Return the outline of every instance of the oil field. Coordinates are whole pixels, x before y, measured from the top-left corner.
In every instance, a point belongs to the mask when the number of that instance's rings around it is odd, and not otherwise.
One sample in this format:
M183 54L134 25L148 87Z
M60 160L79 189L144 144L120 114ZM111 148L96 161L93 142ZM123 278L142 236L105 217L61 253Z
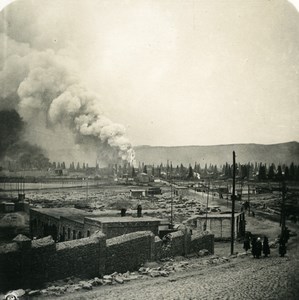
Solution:
M39 299L231 299L298 299L299 291L299 117L299 27L298 0L253 0L249 1L167 0L87 0L11 0L0 2L0 296L3 300Z

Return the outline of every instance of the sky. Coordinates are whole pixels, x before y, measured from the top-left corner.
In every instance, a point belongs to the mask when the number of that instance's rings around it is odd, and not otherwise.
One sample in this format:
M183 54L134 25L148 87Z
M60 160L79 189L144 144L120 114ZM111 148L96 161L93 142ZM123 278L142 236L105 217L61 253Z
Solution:
M2 9L1 14L0 32L6 32L19 45L8 50L19 55L27 47L32 51L45 51L49 49L71 61L72 69L88 89L98 94L99 106L112 121L124 125L127 137L133 145L171 146L184 145L208 145L242 143L256 143L269 144L299 140L299 26L298 1L266 0L239 1L235 0L216 1L206 0L189 1L183 0L83 0L18 0ZM5 50L6 40L0 40ZM0 61L0 68L6 62ZM2 60L6 57L4 52Z

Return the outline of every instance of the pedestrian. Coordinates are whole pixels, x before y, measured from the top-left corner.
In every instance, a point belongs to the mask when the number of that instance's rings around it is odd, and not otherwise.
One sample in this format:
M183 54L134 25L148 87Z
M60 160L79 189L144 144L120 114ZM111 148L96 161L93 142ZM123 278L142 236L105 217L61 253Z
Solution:
M270 249L268 239L265 235L264 237L263 244L263 253L265 257L269 257L268 256L270 253Z
M256 257L256 241L257 243L256 238L255 236L253 237L252 238L252 246L251 251L254 258Z
M250 245L250 240L248 235L245 235L244 241L243 244L243 248L245 251L247 255L247 251L251 248Z
M279 253L281 257L285 257L284 256L286 253L286 247L285 242L283 238L282 237L279 241Z
M258 237L256 243L256 258L259 258L261 256L262 250L262 244L261 239L262 238Z

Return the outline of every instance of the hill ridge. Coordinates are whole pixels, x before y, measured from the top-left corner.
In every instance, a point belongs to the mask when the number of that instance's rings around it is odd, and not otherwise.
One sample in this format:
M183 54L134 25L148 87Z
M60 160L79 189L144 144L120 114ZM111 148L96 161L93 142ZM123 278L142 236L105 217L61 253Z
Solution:
M299 143L295 141L285 142L286 143L268 144L244 143L236 144L210 145L166 146L158 146L142 145L134 147L136 154L136 161L143 162L147 164L158 164L170 161L175 165L182 163L185 164L204 163L221 164L232 161L232 151L236 151L237 159L240 163L255 162L282 164L299 163Z

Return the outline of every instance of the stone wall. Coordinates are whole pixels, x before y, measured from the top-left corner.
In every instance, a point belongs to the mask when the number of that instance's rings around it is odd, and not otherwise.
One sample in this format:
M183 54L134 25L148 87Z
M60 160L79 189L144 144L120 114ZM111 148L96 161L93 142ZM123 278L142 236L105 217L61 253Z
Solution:
M105 259L106 241L105 236L102 234L89 238L59 243L55 244L51 237L47 237L40 239L31 241L25 237L22 241L15 241L15 243L0 247L0 290L5 290L10 289L31 287L29 288L39 287L46 282L65 278L71 276L76 276L86 278L103 275L105 267Z
M190 252L189 251L191 239L191 235L187 232L182 231L178 231L170 234L171 236L171 248L170 250L171 256L183 256Z
M214 237L212 234L204 235L194 231L192 236L188 231L179 231L171 233L171 247L165 252L165 246L160 238L156 236L150 231L141 231L127 234L106 240L106 236L100 232L88 238L57 243L54 242L51 236L36 240L31 240L24 236L20 235L15 238L11 244L0 246L0 290L5 290L31 287L29 288L41 287L45 282L49 282L67 277L74 276L84 279L111 273L116 272L136 271L144 262L157 260L166 256L179 256L205 249L214 254Z
M144 231L142 232L137 232L131 233L113 238L107 240L106 271L107 274L115 272L120 272L133 271L138 269L141 265L147 261L152 261L155 259L154 248L155 243L154 241L155 237L153 233L149 231Z
M214 235L212 234L204 234L200 231L193 231L193 233L191 237L190 252L191 253L197 252L200 250L201 250L205 249L209 251L209 253L214 254Z

